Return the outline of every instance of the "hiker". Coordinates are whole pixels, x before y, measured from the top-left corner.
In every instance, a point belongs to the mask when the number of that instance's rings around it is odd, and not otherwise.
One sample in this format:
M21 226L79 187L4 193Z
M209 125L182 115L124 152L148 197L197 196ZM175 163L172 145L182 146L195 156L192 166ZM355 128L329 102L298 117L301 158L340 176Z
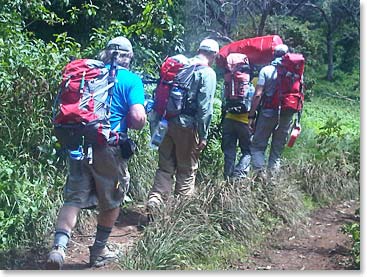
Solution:
M174 194L181 196L191 196L194 192L194 187L200 152L204 149L207 144L208 129L212 118L213 110L213 103L216 86L216 74L211 67L219 50L219 45L215 40L209 39L204 39L199 46L197 55L189 60L191 64L201 64L194 72L192 81L189 87L186 109L179 114L168 119L168 130L161 143L158 150L159 154L158 168L156 172L152 187L148 196L147 209L153 209L166 201L171 194L174 185Z
M98 207L99 211L94 244L89 247L90 253L90 266L99 267L116 258L116 254L108 249L106 244L119 213L121 204L128 189L130 176L127 167L127 159L122 157L123 147L116 143L117 139L115 134L107 144L93 146L93 161L91 165L86 158L80 161L73 161L68 155L68 175L64 191L64 202L57 219L52 250L49 254L46 265L46 269L61 269L64 262L67 245L81 209ZM113 89L110 124L111 122L111 130L126 135L128 128L141 129L145 125L146 117L144 106L144 89L140 77L128 70L133 56L133 50L130 41L124 37L117 37L109 41L105 49L100 53L99 57L105 64L108 69L111 65L111 57L114 56L117 64L116 81Z
M254 94L254 87L251 82L252 78L252 71L247 56L239 53L230 53L226 59L226 66L224 76L224 88L222 100L222 137L221 148L224 154L224 179L235 178L245 178L248 174L250 167L251 156L250 147L250 139L251 135L248 124L248 112L251 106L252 98ZM236 165L237 147L238 143L241 151L241 157Z
M248 116L250 129L254 134L251 146L252 166L256 177L262 178L266 178L266 176L273 176L280 168L280 164L281 154L284 148L291 125L294 112L281 110L280 115L278 113L278 108L267 108L263 106L264 96L271 98L275 93L277 82L277 65L281 62L282 58L288 51L288 46L284 44L279 44L274 49L274 58L270 65L265 66L260 70L254 97L253 97L251 109ZM271 141L270 152L267 165L267 171L265 168L265 152L270 138L271 136ZM260 110L257 116L256 114L259 107Z

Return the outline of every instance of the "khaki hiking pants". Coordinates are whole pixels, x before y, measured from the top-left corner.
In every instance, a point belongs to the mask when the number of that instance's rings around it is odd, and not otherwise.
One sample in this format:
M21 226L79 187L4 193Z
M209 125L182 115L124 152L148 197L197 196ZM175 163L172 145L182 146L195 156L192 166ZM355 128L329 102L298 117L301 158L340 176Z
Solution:
M171 195L173 186L175 195L188 196L193 195L196 175L198 167L199 152L196 150L199 142L197 131L191 128L185 128L171 122L169 122L168 131L159 148L159 157L158 168L155 175L153 186L148 197L148 202L160 204L167 200L170 195Z

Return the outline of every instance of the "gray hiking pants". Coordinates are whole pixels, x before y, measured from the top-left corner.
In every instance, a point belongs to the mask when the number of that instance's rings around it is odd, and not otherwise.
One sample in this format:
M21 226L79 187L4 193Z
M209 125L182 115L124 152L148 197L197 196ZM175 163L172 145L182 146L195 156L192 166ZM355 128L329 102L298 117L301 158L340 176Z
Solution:
M225 118L223 122L223 129L222 142L221 147L224 154L224 177L243 177L247 175L249 171L251 158L250 145L250 132L247 124L237 121L231 119ZM236 166L237 143L238 143L241 151L241 156Z
M278 120L278 116L268 117L264 116L264 114L260 113L257 123L254 135L250 149L251 149L253 171L260 171L265 169L265 152L270 138L271 136L271 143L269 157L267 167L270 171L275 172L280 169L280 164L281 154L287 141L287 139L292 122L293 114L282 114L279 119L279 125L277 129Z

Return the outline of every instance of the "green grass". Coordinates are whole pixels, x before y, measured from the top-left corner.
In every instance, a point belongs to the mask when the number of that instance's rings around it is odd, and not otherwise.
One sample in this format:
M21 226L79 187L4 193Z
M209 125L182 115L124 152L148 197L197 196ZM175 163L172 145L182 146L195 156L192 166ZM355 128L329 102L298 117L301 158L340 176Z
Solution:
M217 169L223 158L219 147L218 133L213 135L211 144L203 156L197 186L199 192L195 197L185 203L180 201L168 204L156 222L146 228L142 237L121 262L121 267L125 269L184 269L217 270L233 268L238 260L243 260L276 228L283 225L293 226L300 225L309 212L319 207L340 200L359 198L359 141L360 127L358 102L328 97L315 97L306 103L302 119L302 132L294 147L285 149L283 173L271 182L264 184L255 183L249 180L240 182L228 183L221 181L221 171Z

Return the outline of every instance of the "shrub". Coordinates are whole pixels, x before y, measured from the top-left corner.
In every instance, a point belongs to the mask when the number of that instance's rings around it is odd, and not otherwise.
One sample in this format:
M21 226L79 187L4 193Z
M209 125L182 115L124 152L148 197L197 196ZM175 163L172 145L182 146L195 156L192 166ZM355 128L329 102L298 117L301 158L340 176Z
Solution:
M41 164L35 166L28 163L21 164L13 161L11 162L0 155L0 205L2 209L0 212L0 250L4 250L8 248L15 248L18 246L25 246L32 247L41 244L49 237L47 235L53 223L53 219L61 201L59 197L62 180L53 169Z
M360 224L358 223L349 223L342 226L342 231L344 234L348 234L352 239L353 243L352 249L351 253L352 252L354 264L357 269L360 269Z

